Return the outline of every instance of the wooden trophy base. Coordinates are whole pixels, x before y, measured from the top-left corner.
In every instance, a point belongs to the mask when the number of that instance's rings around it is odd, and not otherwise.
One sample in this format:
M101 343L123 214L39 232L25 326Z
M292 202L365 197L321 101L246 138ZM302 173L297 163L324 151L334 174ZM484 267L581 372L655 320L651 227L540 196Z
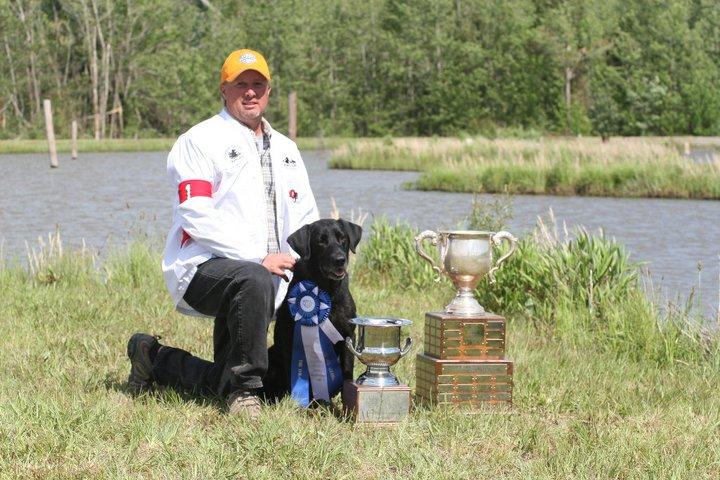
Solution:
M410 408L411 394L411 389L405 385L386 387L379 387L360 385L353 381L344 381L342 396L345 414L357 422L380 423L393 423L401 421L407 417Z
M505 355L505 346L506 322L504 317L490 313L472 316L464 316L449 314L442 312L428 312L425 317L424 340L424 354L442 360L458 360L503 359Z
M489 404L512 404L513 384L513 362L507 359L497 360L467 360L463 361L438 359L422 354L418 354L416 362L417 369L416 382L416 394L421 403L428 403L432 405L453 404L476 408Z

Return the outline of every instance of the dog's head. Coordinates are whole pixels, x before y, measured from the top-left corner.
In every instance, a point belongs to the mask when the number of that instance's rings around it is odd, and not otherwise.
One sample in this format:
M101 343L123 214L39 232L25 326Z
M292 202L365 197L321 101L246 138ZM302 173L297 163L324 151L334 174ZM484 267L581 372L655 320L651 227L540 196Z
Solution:
M321 219L310 224L303 226L288 237L288 244L300 255L302 260L308 262L310 267L316 270L321 276L330 280L340 280L346 276L347 270L349 251L355 252L363 231L361 227L345 220Z

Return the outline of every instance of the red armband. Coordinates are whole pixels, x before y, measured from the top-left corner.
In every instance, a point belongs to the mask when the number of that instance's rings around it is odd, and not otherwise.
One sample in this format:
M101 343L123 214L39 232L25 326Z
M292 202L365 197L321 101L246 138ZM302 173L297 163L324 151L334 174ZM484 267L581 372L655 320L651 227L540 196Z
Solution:
M179 203L182 203L192 197L196 197L200 196L207 197L212 197L212 185L210 182L203 180L187 180L180 183L178 187Z
M212 197L212 185L210 182L203 180L187 180L180 183L178 187L179 203L181 204L190 198L195 197ZM181 245L183 245L192 237L183 230L182 235Z

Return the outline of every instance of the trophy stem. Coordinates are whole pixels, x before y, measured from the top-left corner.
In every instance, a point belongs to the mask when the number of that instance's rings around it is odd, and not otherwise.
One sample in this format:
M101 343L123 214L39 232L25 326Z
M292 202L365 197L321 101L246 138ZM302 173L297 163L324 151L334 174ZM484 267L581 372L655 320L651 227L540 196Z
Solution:
M471 289L461 288L457 292L455 298L445 308L445 313L464 316L471 316L484 315L487 313L475 298Z
M390 371L389 366L382 366L368 365L366 370L357 380L357 384L370 386L381 387L395 386L400 385L398 380Z

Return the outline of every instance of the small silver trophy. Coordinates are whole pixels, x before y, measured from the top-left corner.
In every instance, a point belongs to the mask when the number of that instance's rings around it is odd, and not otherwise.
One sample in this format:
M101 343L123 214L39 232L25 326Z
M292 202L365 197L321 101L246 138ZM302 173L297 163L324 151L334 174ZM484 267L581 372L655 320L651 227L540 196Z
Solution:
M346 413L358 422L398 422L408 415L410 404L410 388L400 383L390 371L390 367L409 351L412 345L412 338L407 338L403 347L400 347L400 328L413 324L410 320L395 318L355 318L350 321L358 327L357 342L355 346L351 338L346 338L347 348L368 368L355 382L346 382L343 387L343 401Z
M436 231L427 230L419 234L415 239L417 253L429 262L437 273L447 275L458 290L454 299L445 308L445 313L462 316L473 316L485 314L485 310L475 299L473 292L478 282L487 274L490 278L490 282L494 282L494 272L498 270L502 263L516 251L517 245L517 240L511 233L504 231L499 232L471 231ZM434 261L422 248L422 242L427 239L440 250L440 266L436 265ZM496 264L492 266L492 245L498 245L503 241L509 242L510 250L498 259Z

